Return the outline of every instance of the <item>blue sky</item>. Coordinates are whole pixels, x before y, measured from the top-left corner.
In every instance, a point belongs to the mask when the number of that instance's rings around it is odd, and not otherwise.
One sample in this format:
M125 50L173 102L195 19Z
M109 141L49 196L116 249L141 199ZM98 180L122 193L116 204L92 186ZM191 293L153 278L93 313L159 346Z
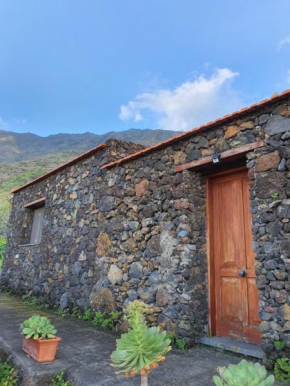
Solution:
M219 0L48 0L0 0L0 129L46 135L62 132L70 133L119 131L131 128L157 128L177 130L185 130L265 98L290 87L290 0Z

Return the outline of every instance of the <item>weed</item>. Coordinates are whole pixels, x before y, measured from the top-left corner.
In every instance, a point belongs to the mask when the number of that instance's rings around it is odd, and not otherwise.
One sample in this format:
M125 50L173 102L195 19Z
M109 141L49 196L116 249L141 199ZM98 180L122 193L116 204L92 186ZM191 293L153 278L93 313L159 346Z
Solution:
M184 339L176 339L175 341L175 345L178 346L176 347L183 351L189 350L188 349L187 345Z
M62 370L52 381L51 386L72 386L74 385L70 382L65 380L65 375L66 371L64 370Z
M174 334L170 333L168 335L167 333L167 338L171 340L172 345L174 345L179 349L183 351L189 350L188 349L187 345L184 339L179 338L175 338Z
M5 362L0 364L0 385L7 386L12 386L17 384L18 380L18 375L16 369L9 364L8 362Z
M272 199L278 199L279 198L279 194L277 191L275 194L274 192L271 196Z
M61 308L58 308L56 311L56 313L60 315L62 317L68 316L68 311Z
M92 313L90 307L89 310L88 308L82 316L82 320L87 321L92 321Z
M277 359L277 360L274 367L274 373L275 377L277 380L281 380L287 383L290 383L290 360L287 358L279 358L281 359Z
M111 312L109 315L104 312L97 312L92 322L94 325L103 327L105 329L113 329L114 326L116 322L120 317L123 314L120 312Z
M275 348L282 350L285 346L285 341L281 340L283 341L275 341L274 344Z

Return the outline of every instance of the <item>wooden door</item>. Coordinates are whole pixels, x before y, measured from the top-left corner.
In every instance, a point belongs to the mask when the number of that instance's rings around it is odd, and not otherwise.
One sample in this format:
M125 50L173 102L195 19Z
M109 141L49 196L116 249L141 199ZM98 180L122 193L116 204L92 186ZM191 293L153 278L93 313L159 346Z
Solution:
M249 195L249 183L246 170L209 179L209 192L210 208L208 221L210 221L210 249L212 261L211 278L210 282L214 287L211 292L214 304L213 308L215 315L210 315L215 323L215 335L227 337L250 343L260 343L260 333L258 327L261 321L258 315L259 304L254 265L255 255L252 248L251 217Z

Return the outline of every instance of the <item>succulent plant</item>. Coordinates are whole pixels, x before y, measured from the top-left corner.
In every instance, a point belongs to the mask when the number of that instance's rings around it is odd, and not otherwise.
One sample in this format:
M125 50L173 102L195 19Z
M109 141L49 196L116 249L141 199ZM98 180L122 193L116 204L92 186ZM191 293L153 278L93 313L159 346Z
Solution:
M230 365L226 368L227 367L221 367L217 369L220 377L216 376L213 377L214 383L217 386L270 386L274 385L275 380L273 375L267 376L267 372L264 366L263 366L258 363L252 363L245 360L242 360L239 364L235 365Z
M57 331L50 321L47 317L42 317L38 315L34 315L28 319L21 324L20 329L24 335L26 339L32 338L35 339L40 339L38 338L46 339L50 339L54 338Z
M139 372L141 376L141 385L148 385L148 375L151 370L158 367L157 362L164 361L165 359L165 355L171 348L170 343L171 343L165 331L160 332L159 327L148 327L146 323L144 315L147 311L148 307L143 303L139 301L134 301L128 305L127 309L124 311L126 320L128 321L129 327L128 333L122 334L121 339L117 339L117 349L111 354L112 366L118 369L120 373L125 373L126 377L130 375L133 376Z

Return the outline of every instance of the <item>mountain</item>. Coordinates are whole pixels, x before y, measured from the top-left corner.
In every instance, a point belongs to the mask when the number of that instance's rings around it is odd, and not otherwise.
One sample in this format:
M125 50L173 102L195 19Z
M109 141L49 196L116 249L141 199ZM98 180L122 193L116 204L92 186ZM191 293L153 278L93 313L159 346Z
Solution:
M138 143L149 146L167 139L179 133L178 132L165 130L135 129L125 130L127 131L116 132L112 131L101 135L91 133L75 134L60 134L43 137L29 133L18 133L2 130L0 130L0 164L5 164L31 160L41 157L71 150L81 153L86 151L106 141L111 138L124 140L125 141Z

